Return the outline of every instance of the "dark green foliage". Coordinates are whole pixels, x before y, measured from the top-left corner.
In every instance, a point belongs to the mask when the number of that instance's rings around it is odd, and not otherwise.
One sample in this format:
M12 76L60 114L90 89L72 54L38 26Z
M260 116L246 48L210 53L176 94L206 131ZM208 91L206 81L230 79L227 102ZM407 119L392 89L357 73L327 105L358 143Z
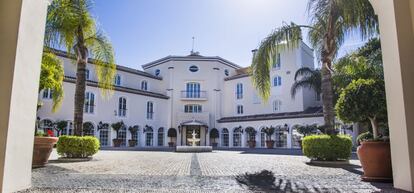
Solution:
M275 127L266 127L264 130L264 132L266 135L267 140L271 140L271 135L273 135L275 131Z
M119 130L124 129L122 128L126 128L126 125L122 122L124 121L119 121L121 122L118 122L111 124L112 130L113 128L116 132L116 139L118 139L119 134Z
M313 160L325 161L329 161L346 160L350 158L351 154L352 146L352 141L350 136L344 135L312 135L304 138L302 142L303 150L303 154L309 158Z
M255 136L257 132L254 128L250 127L247 127L245 130L245 131L248 135L250 140L251 137L252 139L252 136Z
M372 140L373 138L373 136L371 132L363 132L365 133L360 133L362 134L358 135L357 140L358 143L360 143L364 141Z
M297 125L296 128L299 133L305 136L307 136L311 134L316 134L318 130L318 126L315 124L311 125Z
M71 158L84 158L92 156L97 153L100 147L100 145L99 141L96 137L88 136L78 137L80 136L61 136L58 141L57 144L57 151L59 155L64 157Z
M58 135L59 136L63 130L67 127L68 123L67 121L61 120L62 121L58 121L54 123L54 127L55 125L54 129L57 131Z
M210 133L210 138L218 138L219 137L219 133L217 129L213 128L211 132Z
M127 129L130 131L131 135L137 134L135 133L138 132L139 126L137 125L133 126L131 126Z

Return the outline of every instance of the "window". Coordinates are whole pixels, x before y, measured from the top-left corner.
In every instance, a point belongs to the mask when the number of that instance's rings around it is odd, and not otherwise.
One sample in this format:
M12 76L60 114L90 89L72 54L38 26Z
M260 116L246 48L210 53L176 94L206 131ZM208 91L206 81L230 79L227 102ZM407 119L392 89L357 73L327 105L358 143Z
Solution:
M117 86L121 86L121 77L118 73L115 77L114 84Z
M273 101L273 112L280 112L281 111L281 107L282 103L280 100L277 100Z
M273 69L280 69L281 67L281 57L280 53L278 53L275 58L274 61L273 65Z
M153 118L154 111L153 110L153 102L147 102L147 119L152 120Z
M261 130L260 135L261 133L260 137L261 141L260 140L261 144L260 142L260 147L265 147L266 143L265 144L266 139L266 135L264 131L265 131L265 130L264 126Z
M86 122L84 123L83 124L83 135L86 136L94 136L94 125L90 122Z
M222 134L222 146L228 147L229 145L229 133L228 129L224 128L223 127Z
M91 70L87 69L85 71L85 76L86 80L90 80L90 71Z
M164 129L162 126L160 129L159 127L158 134L158 146L163 146L164 144Z
M125 125L123 128L122 126L118 133L118 138L122 140L121 145L122 146L126 146L126 137L127 133Z
M200 105L195 104L191 104L189 105L185 105L184 108L184 112L187 113L201 113L202 111L202 106Z
M229 71L230 70L226 69L224 71L225 76L229 76Z
M146 128L145 133L146 133L145 140L145 145L148 146L153 146L153 129L151 128Z
M243 85L242 83L238 83L236 86L236 98L238 99L242 99L243 97Z
M108 140L109 142L109 127L108 129L109 125L107 124L103 124L100 129L98 125L99 133L99 137L100 145L103 146L107 146L109 145Z
M192 72L197 72L199 69L197 66L193 65L189 67L189 71Z
M241 132L240 128L235 128L233 132L233 146L236 147L241 147Z
M40 124L40 129L42 129L46 134L48 130L52 130L53 132L53 123L52 121L48 119L45 119L41 121Z
M158 76L160 75L160 69L156 69L155 71L155 75Z
M53 94L52 90L48 88L49 89L45 89L43 90L43 94L42 98L45 99L52 99L52 94Z
M122 97L119 98L118 111L118 116L121 117L125 117L126 115L127 108L126 107L126 102L127 102L126 98Z
M237 109L235 110L237 110L237 114L239 114L239 115L244 113L243 110L243 105L237 105Z
M274 77L273 81L273 85L274 87L281 86L282 82L281 81L281 77L279 76L275 76L277 77Z
M84 113L92 114L94 113L95 99L95 95L91 92L86 92L85 97L85 106Z
M141 90L147 91L148 89L148 85L147 80L146 82L145 80L141 82Z
M186 84L186 98L200 98L201 94L200 85L200 83L192 82Z

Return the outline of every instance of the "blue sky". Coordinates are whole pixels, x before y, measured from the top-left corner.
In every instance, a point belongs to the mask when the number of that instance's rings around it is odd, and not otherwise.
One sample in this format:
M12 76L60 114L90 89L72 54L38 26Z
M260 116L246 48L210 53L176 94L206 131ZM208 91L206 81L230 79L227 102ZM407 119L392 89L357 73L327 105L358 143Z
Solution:
M286 22L293 22L306 25L309 21L306 9L307 0L115 0L95 0L93 14L97 19L100 26L110 38L115 50L117 63L129 67L141 69L141 65L169 55L188 55L191 49L192 37L195 36L195 51L199 51L201 55L210 56L220 56L242 66L248 66L251 60L251 50L257 48L261 40L274 29ZM351 37L340 51L341 55L361 45L360 39Z

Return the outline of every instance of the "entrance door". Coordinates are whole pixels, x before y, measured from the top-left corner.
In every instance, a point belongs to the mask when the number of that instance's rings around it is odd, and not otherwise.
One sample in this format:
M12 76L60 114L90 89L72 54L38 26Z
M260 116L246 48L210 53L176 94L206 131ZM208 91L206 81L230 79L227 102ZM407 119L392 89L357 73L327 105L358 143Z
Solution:
M201 126L186 126L186 145L188 146L192 146L192 142L191 142L188 140L193 138L193 131L195 131L196 135L196 139L200 139L201 141L201 134L200 132ZM197 144L195 145L200 146L200 141L195 143Z

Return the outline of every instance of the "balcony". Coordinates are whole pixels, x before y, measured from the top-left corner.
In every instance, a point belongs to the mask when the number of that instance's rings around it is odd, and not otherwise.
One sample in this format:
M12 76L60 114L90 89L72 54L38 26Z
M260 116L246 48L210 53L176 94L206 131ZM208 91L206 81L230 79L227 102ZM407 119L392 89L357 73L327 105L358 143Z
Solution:
M196 121L200 121L209 125L210 123L210 117L209 112L196 113L192 113L178 112L176 115L176 124L178 125L181 123L196 120Z
M207 100L207 91L181 91L181 100L185 100L202 101Z

